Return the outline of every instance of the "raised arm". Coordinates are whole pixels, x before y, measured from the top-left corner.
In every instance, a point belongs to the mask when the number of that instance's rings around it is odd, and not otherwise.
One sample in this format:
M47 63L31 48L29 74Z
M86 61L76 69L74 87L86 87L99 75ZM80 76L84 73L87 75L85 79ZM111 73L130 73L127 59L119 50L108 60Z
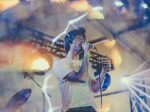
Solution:
M82 64L78 72L73 71L68 74L68 75L63 78L73 82L78 82L83 83L86 81L81 80L81 76L83 75L86 70L88 65L87 64L87 59L85 54L82 60Z
M101 88L103 83L104 83L105 76L107 71L107 68L106 70L103 66L102 71L100 75L100 79L99 77L94 80L91 80L91 90L95 93L97 93L100 89ZM100 86L101 86L101 87L100 88Z
M82 64L78 72L73 71L68 74L68 75L63 78L73 82L78 82L83 83L86 81L81 80L81 77L87 69L88 64L87 55L88 51L88 47L87 43L83 43L82 46L82 47L84 51L84 55L82 60Z

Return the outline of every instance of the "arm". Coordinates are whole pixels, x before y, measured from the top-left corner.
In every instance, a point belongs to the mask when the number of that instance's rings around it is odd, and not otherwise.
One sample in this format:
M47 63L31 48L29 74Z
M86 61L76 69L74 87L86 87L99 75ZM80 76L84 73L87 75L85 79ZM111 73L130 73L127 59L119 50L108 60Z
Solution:
M88 48L89 50L88 45L85 41L82 45L82 47L84 51L84 56L82 60L82 64L78 72L72 71L74 72L71 72L66 76L63 78L73 82L78 82L82 83L86 82L80 79L82 75L83 75L86 70L88 65L87 66L88 63L87 58Z
M68 75L63 78L73 82L78 82L82 83L86 82L80 79L81 77L84 73L87 68L87 60L86 55L85 53L82 61L82 64L78 72L73 71L68 74Z
M91 88L92 92L97 93L99 91L101 87L99 86L103 86L102 85L104 82L105 76L107 71L108 70L103 68L101 73L100 76L100 80L99 77L95 80L91 80Z

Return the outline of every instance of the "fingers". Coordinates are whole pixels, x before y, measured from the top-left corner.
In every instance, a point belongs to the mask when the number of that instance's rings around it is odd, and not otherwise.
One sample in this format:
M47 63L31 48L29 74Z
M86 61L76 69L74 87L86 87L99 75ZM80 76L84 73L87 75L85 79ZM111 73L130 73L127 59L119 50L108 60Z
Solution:
M87 42L83 42L85 43L82 43L82 47L85 53L86 52L89 50L89 44Z
M102 66L102 72L107 72L109 68L106 66Z

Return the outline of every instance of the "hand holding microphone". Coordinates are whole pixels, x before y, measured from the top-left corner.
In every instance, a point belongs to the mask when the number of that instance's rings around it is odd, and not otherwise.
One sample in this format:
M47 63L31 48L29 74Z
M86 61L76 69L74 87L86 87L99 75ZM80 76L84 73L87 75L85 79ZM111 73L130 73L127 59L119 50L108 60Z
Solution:
M85 42L81 44L83 45L82 46L83 50L95 49L97 48L93 45L89 43Z
M95 48L92 44L85 42L83 44L82 42L82 47L84 51L84 55L87 55L90 48L91 49L95 49Z
M89 45L89 49L96 49L96 47L94 45L90 44Z
M87 42L83 42L82 45L82 47L84 51L84 53L87 53L89 49L89 46Z

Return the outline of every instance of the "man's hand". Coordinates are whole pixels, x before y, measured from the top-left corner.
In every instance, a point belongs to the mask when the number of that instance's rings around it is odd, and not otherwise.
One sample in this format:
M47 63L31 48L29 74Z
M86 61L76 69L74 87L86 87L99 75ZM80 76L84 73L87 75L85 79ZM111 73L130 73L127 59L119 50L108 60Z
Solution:
M97 80L91 80L91 88L94 93L97 93L100 89L102 87L100 87L104 82L105 76L107 72L108 68L104 66L103 65L102 70L100 74L100 78L98 74L98 77L95 79Z
M85 43L82 43L82 47L84 51L84 54L87 55L89 48L89 44L87 42L83 42Z
M105 73L106 75L106 71L107 72L109 68L105 66L102 66L102 69L101 74Z

